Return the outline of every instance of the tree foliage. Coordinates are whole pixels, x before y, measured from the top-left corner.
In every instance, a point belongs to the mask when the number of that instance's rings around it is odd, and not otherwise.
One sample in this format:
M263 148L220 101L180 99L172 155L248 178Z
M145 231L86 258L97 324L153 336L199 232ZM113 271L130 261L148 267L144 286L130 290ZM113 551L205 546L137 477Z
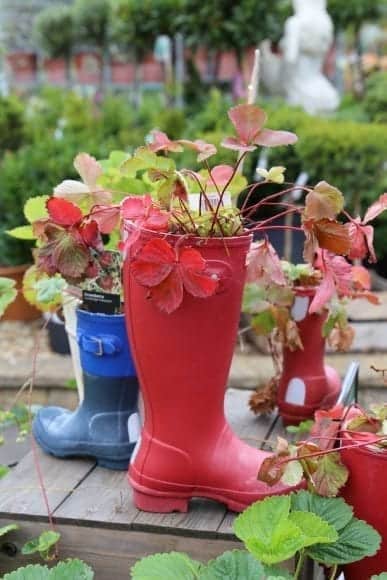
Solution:
M74 24L72 7L61 5L53 5L48 7L38 14L35 23L34 33L38 46L52 58L69 58L71 53L74 40L73 30Z

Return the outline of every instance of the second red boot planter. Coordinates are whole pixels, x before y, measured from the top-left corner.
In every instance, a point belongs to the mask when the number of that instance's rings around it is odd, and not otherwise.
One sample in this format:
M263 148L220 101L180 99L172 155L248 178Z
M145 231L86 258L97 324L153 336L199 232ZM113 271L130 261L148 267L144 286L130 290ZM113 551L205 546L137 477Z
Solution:
M341 386L340 378L336 371L330 367L324 365L325 340L322 333L323 325L327 316L326 312L309 314L308 310L313 296L313 291L300 289L297 292L291 314L298 327L299 334L303 347L295 350L284 347L283 352L283 368L278 391L278 402L279 412L285 424L297 424L304 420L312 419L316 410L333 407L338 397Z
M238 439L227 424L224 413L224 395L237 332L245 273L246 255L250 245L250 236L219 239L208 239L156 234L142 230L140 242L164 238L173 248L198 250L205 261L203 273L217 282L216 292L204 299L193 296L186 285L181 305L170 314L160 311L152 297L152 293L135 279L136 267L135 251L126 261L124 268L125 305L132 348L144 400L145 420L140 443L134 454L129 471L129 480L134 489L134 500L137 507L143 510L156 512L187 511L189 499L200 496L221 501L233 510L240 511L253 502L267 495L289 491L283 485L270 488L256 478L261 463L268 454L253 448Z

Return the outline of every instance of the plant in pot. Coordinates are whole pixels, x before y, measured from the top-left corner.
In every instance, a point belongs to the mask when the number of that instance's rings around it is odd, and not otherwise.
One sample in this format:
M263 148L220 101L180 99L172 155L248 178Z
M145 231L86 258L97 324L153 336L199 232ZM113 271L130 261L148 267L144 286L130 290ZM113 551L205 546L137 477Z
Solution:
M79 349L84 389L84 398L74 413L58 407L43 407L36 415L33 425L34 436L45 451L60 457L79 455L95 457L99 465L114 469L126 469L132 451L138 435L139 423L137 408L138 384L126 332L121 302L121 261L119 253L107 249L102 238L105 228L90 216L90 208L102 202L107 203L112 202L112 194L96 184L102 173L102 167L92 156L81 154L75 158L75 165L83 181L66 180L55 188L53 197L46 196L34 201L37 210L29 227L37 240L36 263L37 270L51 277L51 282L58 274L68 283L73 294L80 297L80 305L76 310L76 338ZM105 204L105 214L110 207Z
M89 209L83 213L73 202L77 198L64 188L55 193L68 199L51 198L47 203L49 219L40 224L42 237L38 265L51 274L68 268L67 277L86 278L91 258L101 252L100 237L116 229L119 220L123 234L125 310L131 345L140 381L145 410L145 423L129 469L129 479L134 489L134 502L141 509L160 512L187 511L190 497L203 496L221 501L236 512L268 494L285 492L290 487L279 483L274 489L256 479L256 473L268 454L250 447L235 436L224 418L224 393L236 336L252 231L264 233L275 226L275 217L252 222L248 214L267 204L277 203L284 208L280 215L295 212L302 214L302 229L306 234L305 257L312 265L319 247L324 265L332 254L350 254L354 247L362 258L372 251L370 226L345 214L348 223L340 223L337 218L343 209L343 197L338 190L328 185L306 189L305 207L293 206L280 200L282 192L261 200L253 207L237 209L231 203L231 191L246 188L237 172L246 155L260 146L279 146L296 142L295 134L265 129L266 115L259 107L243 105L230 109L229 116L236 134L223 140L221 145L240 154L234 166L224 165L210 166L208 159L216 153L215 145L201 141L170 140L166 134L156 130L149 135L146 146L136 150L132 156L114 153L102 166L103 174L98 178L99 189L89 188ZM205 167L201 172L179 168L167 153L178 153L185 148L194 150ZM331 267L321 268L322 307L339 282ZM139 183L148 187L148 195L121 197L135 191ZM94 194L110 194L109 203L97 201ZM254 259L267 259L266 248L262 246ZM387 200L381 197L378 208L383 211ZM251 192L260 185L255 183L247 189Z
M323 307L341 281L330 261L335 260L331 254L351 254L355 240L358 254L364 256L372 249L367 221L359 222L346 214L347 224L340 223L336 217L343 211L343 196L337 189L324 183L314 188L304 188L307 195L304 207L298 207L280 201L281 192L259 201L254 207L237 209L230 203L230 187L238 177L238 169L246 155L258 146L276 146L294 143L295 134L265 129L266 114L253 105L241 105L230 110L229 115L236 135L224 139L222 145L239 153L237 164L210 167L208 160L216 151L214 145L201 141L171 140L162 132L152 131L146 147L141 147L120 166L121 174L134 178L141 176L152 188L153 196L127 197L118 208L123 222L125 259L124 270L125 306L128 328L145 404L145 420L140 442L130 464L129 479L134 489L134 502L140 509L159 512L186 511L190 497L201 496L223 501L231 509L238 511L265 495L285 492L286 486L270 488L256 481L255 476L267 453L257 451L240 441L225 422L223 404L225 387L234 347L246 270L246 258L250 248L252 231L264 233L275 226L275 217L252 222L248 215L266 204L278 203L283 209L279 216L298 211L302 216L302 230L306 233L305 258L313 265L318 248L322 262L320 290L314 303L316 310ZM184 148L194 149L206 168L199 173L188 169L178 169L167 153L177 153ZM254 249L256 262L268 260L267 244ZM91 212L100 222L104 213L103 208L94 208ZM385 198L379 201L380 211L386 207ZM255 183L247 188L251 192L260 185ZM111 217L112 207L107 207L106 216Z
M348 351L354 337L354 329L347 323L346 304L349 299L366 298L373 303L378 304L378 297L370 292L370 277L367 270L361 266L354 266L343 257L320 251L315 260L313 267L308 264L295 265L280 260L274 249L266 239L254 245L250 255L243 307L244 312L250 314L252 327L257 335L267 337L275 368L276 374L263 389L259 387L250 400L250 406L255 413L270 412L278 405L279 412L285 424L296 424L312 418L316 409L332 407L337 400L341 386L340 378L334 369L324 365L325 341L337 350ZM331 277L331 288L326 287L326 275ZM266 258L263 262L261 246L265 248Z
M309 433L305 439L290 443L279 437L274 455L262 464L257 478L273 486L280 481L284 483L291 481L295 484L305 478L311 491L323 496L332 497L340 494L353 507L355 516L370 523L379 532L382 541L380 550L360 562L343 562L344 566L345 578L349 580L360 580L387 570L387 554L385 545L386 527L385 490L381 483L385 472L386 452L386 427L387 405L372 405L370 413L365 411L357 405L346 407L339 405L327 411L317 411ZM349 544L354 540L349 538Z

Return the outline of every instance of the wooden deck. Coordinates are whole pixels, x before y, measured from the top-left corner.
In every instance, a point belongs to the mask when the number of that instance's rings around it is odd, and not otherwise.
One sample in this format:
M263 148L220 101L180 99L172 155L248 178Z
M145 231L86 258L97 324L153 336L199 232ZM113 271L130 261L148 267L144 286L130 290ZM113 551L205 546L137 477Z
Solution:
M29 446L16 448L19 462L0 483L0 526L17 522L21 528L1 538L0 559L0 572L4 573L26 564L39 561L39 558L22 556L20 550L25 541L37 536L41 532L48 529L47 510L40 486L37 463L40 468L51 512L53 513L56 527L61 534L60 558L78 557L89 563L95 570L97 580L128 578L129 566L145 555L158 552L176 550L183 551L202 561L215 557L225 550L241 546L231 531L235 514L227 511L223 505L205 500L192 500L188 514L173 513L165 515L140 512L133 506L131 490L126 480L126 472L116 472L97 467L93 461L78 459L64 460L56 459L45 454L32 441ZM249 392L229 389L226 399L226 410L229 421L239 436L252 445L264 448L266 439L273 439L284 430L275 416L256 419L248 409ZM7 451L6 463L14 464L15 460L6 449L0 450L0 463L5 462L1 451Z

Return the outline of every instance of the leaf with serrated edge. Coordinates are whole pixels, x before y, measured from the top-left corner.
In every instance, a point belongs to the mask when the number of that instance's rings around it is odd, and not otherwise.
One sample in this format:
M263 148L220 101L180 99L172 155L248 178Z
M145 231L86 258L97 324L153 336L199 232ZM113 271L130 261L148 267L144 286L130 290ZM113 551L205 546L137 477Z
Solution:
M175 552L154 554L146 557L137 562L131 569L132 580L176 580L179 578L186 580L195 580L198 576L202 564L190 558L187 554Z
M244 542L248 550L259 560L266 564L274 564L291 557L304 546L304 537L300 529L289 520L290 502L290 496L276 496L264 499L253 504L237 517L233 525L235 535Z
M387 572L384 572L378 575L373 575L371 578L371 580L387 580Z
M19 239L26 240L32 240L36 239L36 235L33 233L33 229L30 225L26 225L24 226L19 226L14 228L10 230L7 230L6 233L12 237Z
M281 482L285 485L291 486L295 486L299 484L302 480L303 476L303 469L301 463L298 461L291 461L286 464L284 472L281 478Z
M338 534L334 527L315 514L310 512L292 511L290 514L290 520L299 527L305 536L305 545L310 546L319 543L330 543L335 542L338 538Z
M0 537L3 536L11 531L19 529L19 526L16 524L10 524L0 528Z
M343 464L339 453L332 453L319 457L317 469L313 475L313 484L319 495L327 497L333 497L337 495L339 490L344 486L348 478L349 472L345 465Z
M29 565L25 567L21 567L14 571L3 576L1 580L53 580L54 577L51 575L50 571L47 566L37 565Z
M25 217L29 223L31 223L37 220L42 219L48 217L48 213L46 205L49 195L41 195L28 199L25 204L23 209Z
M4 277L0 277L0 317L4 313L6 309L13 301L17 295L17 291L15 287L15 281Z
M94 576L94 573L90 566L89 566L84 562L78 559L71 559L66 561L58 563L58 565L50 571L50 580L93 580Z
M381 540L380 534L371 526L354 517L339 533L339 537L337 541L331 544L318 544L307 549L308 555L313 559L321 563L331 566L337 564L347 564L361 560L366 557L375 555L380 548Z
M343 498L325 498L312 493L302 490L291 495L291 505L292 511L300 511L311 512L317 515L331 525L338 531L345 527L351 520L353 516L353 508L345 502Z
M227 551L214 560L211 560L199 575L199 580L234 580L238 579L249 580L264 580L265 576L262 564L254 558L250 554L243 550Z

